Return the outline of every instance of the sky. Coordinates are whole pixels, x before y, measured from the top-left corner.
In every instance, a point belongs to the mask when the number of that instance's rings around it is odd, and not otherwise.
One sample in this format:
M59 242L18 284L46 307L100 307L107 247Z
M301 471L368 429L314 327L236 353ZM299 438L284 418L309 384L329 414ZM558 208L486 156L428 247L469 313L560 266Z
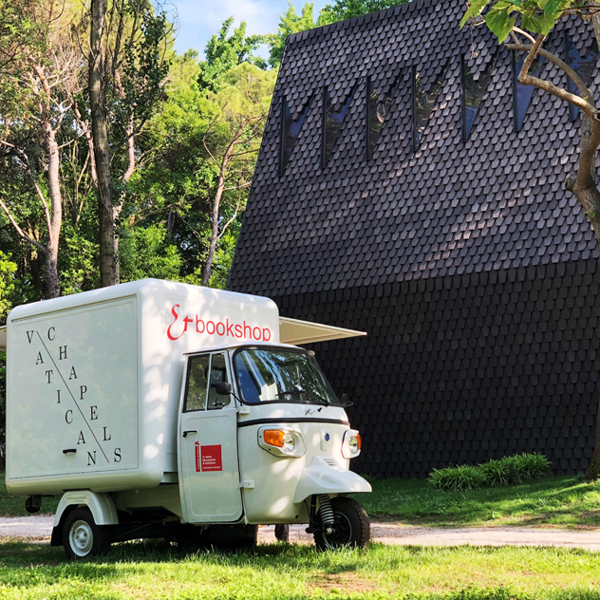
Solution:
M279 19L279 15L287 10L287 0L169 0L177 12L178 20L178 32L176 40L176 48L179 54L190 48L196 48L202 56L204 48L213 33L217 33L223 21L230 16L235 16L235 27L242 21L246 21L248 35L275 32ZM316 18L320 9L326 4L328 0L314 0L314 13ZM306 0L294 0L295 11L300 12ZM266 55L263 50L262 55Z

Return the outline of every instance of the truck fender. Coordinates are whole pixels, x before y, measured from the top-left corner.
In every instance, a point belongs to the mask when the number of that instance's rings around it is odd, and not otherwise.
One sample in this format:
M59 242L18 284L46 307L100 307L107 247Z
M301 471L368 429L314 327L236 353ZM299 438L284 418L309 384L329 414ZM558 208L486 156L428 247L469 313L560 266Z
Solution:
M363 478L353 472L336 467L331 466L324 457L316 456L304 470L296 488L293 502L298 504L313 494L333 494L356 493L371 492L371 485Z
M115 525L119 523L116 509L110 495L103 493L97 493L87 490L66 492L62 497L57 508L55 517L53 530L52 534L51 545L61 545L61 525L66 515L70 512L70 508L74 508L84 506L89 509L97 525Z

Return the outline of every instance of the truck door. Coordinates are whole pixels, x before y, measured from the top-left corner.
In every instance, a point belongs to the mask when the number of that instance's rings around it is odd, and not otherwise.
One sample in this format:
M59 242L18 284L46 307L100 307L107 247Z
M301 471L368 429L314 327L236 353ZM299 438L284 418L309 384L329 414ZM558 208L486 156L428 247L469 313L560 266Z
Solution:
M199 354L189 358L185 390L180 413L178 458L181 500L184 520L190 523L218 523L238 521L242 516L242 501L239 483L237 441L237 414L235 405L230 396L217 395L216 383L231 381L225 352Z

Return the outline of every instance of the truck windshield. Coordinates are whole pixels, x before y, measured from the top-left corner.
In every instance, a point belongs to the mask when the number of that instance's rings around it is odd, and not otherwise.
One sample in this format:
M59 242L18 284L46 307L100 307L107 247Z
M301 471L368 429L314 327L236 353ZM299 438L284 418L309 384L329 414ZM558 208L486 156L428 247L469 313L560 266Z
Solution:
M234 360L241 392L245 402L252 404L263 402L288 402L340 406L341 404L319 367L316 361L310 354L299 351L271 348L269 349L246 349L236 352Z

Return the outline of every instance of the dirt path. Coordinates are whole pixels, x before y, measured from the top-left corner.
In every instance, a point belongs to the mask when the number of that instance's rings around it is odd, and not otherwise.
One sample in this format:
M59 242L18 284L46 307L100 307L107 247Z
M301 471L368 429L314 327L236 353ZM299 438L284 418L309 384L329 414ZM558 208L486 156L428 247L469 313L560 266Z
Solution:
M592 551L600 551L600 529L587 530L536 529L530 528L502 527L447 529L403 526L397 523L377 522L373 521L371 527L373 540L387 544L426 546L451 546L468 544L479 546L525 545L530 546L555 546L586 549ZM26 517L0 518L0 538L39 540L48 540L53 526L53 516L30 516ZM294 543L312 543L312 537L304 532L306 526L291 526L290 541ZM259 528L259 542L264 543L275 543L274 529L271 525Z

